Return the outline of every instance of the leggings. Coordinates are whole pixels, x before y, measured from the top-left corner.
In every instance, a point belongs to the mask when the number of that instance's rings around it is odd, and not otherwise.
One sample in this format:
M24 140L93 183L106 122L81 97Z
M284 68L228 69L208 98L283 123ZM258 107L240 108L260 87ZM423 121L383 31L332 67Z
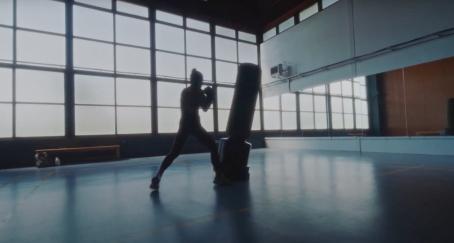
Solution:
M186 123L180 122L180 128L177 133L170 152L167 155L161 164L158 174L160 178L164 172L173 162L180 154L183 147L189 135L193 135L204 145L209 149L211 156L211 162L216 173L220 167L219 155L215 141L205 129L201 126L199 122L194 122Z

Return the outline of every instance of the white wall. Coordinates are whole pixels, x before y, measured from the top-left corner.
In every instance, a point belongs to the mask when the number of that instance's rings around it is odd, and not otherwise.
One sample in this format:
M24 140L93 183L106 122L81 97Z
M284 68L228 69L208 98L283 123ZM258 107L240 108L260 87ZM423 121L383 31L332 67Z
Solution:
M441 39L432 39L428 42L420 43L401 49L390 49L392 47L441 31L454 28L454 1L450 0L356 0L341 0L321 12L273 38L261 44L261 61L265 94L296 91L322 83L358 76L369 75L444 58L454 56L454 36L445 36ZM299 78L289 82L282 82L276 90L266 85L276 80L271 77L269 70L272 66L285 62L293 66L292 75L304 74ZM338 62L342 65L329 69L323 69ZM379 55L371 57L370 54L387 49ZM368 58L363 60L354 59L364 55Z

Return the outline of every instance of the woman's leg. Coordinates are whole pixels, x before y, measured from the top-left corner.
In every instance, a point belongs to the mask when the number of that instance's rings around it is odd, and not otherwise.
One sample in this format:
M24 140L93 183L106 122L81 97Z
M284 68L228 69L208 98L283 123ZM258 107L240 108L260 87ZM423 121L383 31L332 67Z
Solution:
M195 137L199 140L199 142L206 146L209 149L211 157L211 162L213 166L215 172L219 172L221 164L220 163L220 159L217 147L214 138L201 126L195 129L194 129L192 133L193 133Z
M173 162L178 156L180 154L186 140L188 136L187 132L183 130L180 130L177 134L173 143L171 150L167 155L161 164L161 165L157 174L156 173L156 177L160 179L162 176L164 172Z

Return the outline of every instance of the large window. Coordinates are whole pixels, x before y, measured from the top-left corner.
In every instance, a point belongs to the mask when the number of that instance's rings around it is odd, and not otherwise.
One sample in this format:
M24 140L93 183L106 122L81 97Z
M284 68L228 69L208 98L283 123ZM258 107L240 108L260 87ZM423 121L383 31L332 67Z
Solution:
M282 125L282 129L285 130L297 130L297 111L296 98L296 94L292 93L288 93L290 94L283 94L281 97L281 107Z
M74 79L75 105L75 135L82 135L146 134L152 132L151 97L151 57L150 22L148 18L148 8L120 1L116 2L118 12L114 13L111 9L111 5L102 1L77 1L85 4L79 5L77 2L74 7L74 59L75 75ZM103 10L84 5L94 5L107 9ZM82 74L86 71L97 72L92 75ZM129 13L123 16L122 12Z
M331 5L332 5L338 1L340 0L322 0L322 8L324 9L330 6Z
M160 133L173 133L177 132L179 125L180 115L180 97L181 93L186 86L185 83L158 81L157 87L158 113L158 127Z
M180 96L183 89L187 87L192 69L196 69L203 74L205 85L210 85L213 79L212 75L212 58L210 26L207 22L186 18L186 22L182 16L160 11L156 11L156 70L159 81L157 86L158 114L158 133L173 133L177 132L181 113L180 108ZM214 131L214 111L211 109L206 112L200 110L199 112L202 124L207 131Z
M263 36L263 41L269 40L270 39L275 36L276 36L277 29L275 28L276 27L272 28L264 33Z
M292 17L284 21L280 24L279 24L278 28L279 32L280 33L286 30L295 25L295 21L294 17Z
M66 65L65 11L65 3L60 1L40 0L33 1L21 0L16 0L16 21L13 21L14 11L12 0L2 0L0 4L0 110L0 138L65 136L65 77L64 73ZM17 64L21 65L20 69Z
M258 56L257 37L252 34L220 26L215 26L207 22L157 10L153 13L147 7L121 0L76 0L72 1L54 0L0 0L0 113L0 138L59 136L71 135L88 136L130 134L175 133L179 124L181 91L188 86L192 69L196 69L204 74L203 87L211 86L219 97L208 112L200 111L201 123L209 131L225 131L229 115L239 63L259 63ZM258 100L252 130L260 130L260 100ZM66 16L67 9L72 9L72 17ZM67 98L75 98L71 101L67 103Z
M323 85L312 88L306 89L299 95L300 109L300 125L302 130L324 130L328 128L327 101L326 91L326 87L327 86Z
M363 128L355 125L355 113L354 108L355 100L353 94L353 84L352 80L343 80L345 81L334 82L329 85L330 89L331 109L331 120L333 129L342 129L351 130L357 128ZM365 83L363 86L365 87ZM360 98L360 96L357 97Z
M215 43L216 59L215 63L216 67L216 81L220 87L217 89L218 105L218 123L219 131L225 131L226 129L234 92L234 86L236 82L238 71L238 67L240 63L249 63L258 64L258 52L255 35L243 32L220 26L216 26L215 31ZM256 108L253 121L252 130L260 130L260 108L259 101L257 101Z
M264 125L264 129L267 130L280 130L281 128L281 123L280 106L281 108L280 101L280 96L274 96L270 97L264 97L263 99L263 103Z
M300 22L318 13L318 3L316 3L314 4L300 12L299 15L299 20Z
M306 89L296 94L290 93L272 97L266 97L263 99L264 105L264 119L265 129L270 131L277 130L297 130L298 120L300 129L304 131L311 130L343 130L347 131L356 130L365 130L369 129L369 118L366 82L364 77L359 77L352 80L347 80L335 82ZM299 100L298 107L296 101ZM299 112L299 119L297 115Z

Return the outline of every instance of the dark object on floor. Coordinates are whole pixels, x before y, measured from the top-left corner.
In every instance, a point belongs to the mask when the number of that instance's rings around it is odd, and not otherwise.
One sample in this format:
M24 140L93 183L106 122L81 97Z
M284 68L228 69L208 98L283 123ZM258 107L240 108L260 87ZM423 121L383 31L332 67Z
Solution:
M153 177L151 181L150 188L151 189L155 191L158 191L159 190L159 186L160 180L158 177Z
M83 147L61 148L55 148L43 149L35 150L35 159L37 167L45 167L71 163L72 162L78 162L82 161L86 162L110 160L116 160L120 159L120 145L111 145L109 146L101 146Z
M219 148L221 156L221 161L225 175L229 178L234 181L249 180L249 175L248 160L251 144L246 141L250 135L254 114L255 107L260 87L261 73L260 69L257 65L246 63L239 66L238 74L229 118L227 128L228 137L220 140L219 144Z

